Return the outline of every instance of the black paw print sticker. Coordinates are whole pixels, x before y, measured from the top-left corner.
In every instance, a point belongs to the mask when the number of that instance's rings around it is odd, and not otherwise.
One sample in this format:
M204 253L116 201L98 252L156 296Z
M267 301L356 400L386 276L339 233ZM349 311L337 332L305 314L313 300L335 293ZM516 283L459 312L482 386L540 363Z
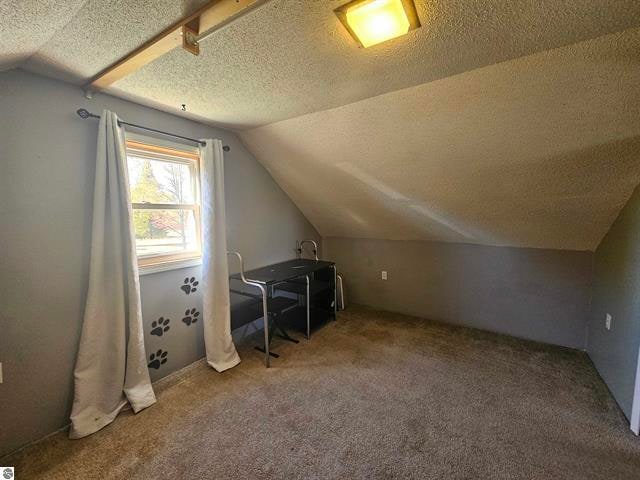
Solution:
M194 277L188 278L189 277L185 278L183 283L185 283L179 288L184 291L187 295L198 290L196 288L199 283Z
M161 336L165 333L170 329L169 322L170 324L170 319L164 319L164 317L160 317L157 321L153 321L151 325L152 329L150 333L153 335Z
M167 362L167 358L168 352L159 349L156 353L152 353L149 358L150 362L148 364L148 368L159 369L161 365L165 364Z
M186 325L190 325L193 323L197 322L200 312L196 311L196 308L190 308L192 309L187 309L185 312L185 316L182 320Z

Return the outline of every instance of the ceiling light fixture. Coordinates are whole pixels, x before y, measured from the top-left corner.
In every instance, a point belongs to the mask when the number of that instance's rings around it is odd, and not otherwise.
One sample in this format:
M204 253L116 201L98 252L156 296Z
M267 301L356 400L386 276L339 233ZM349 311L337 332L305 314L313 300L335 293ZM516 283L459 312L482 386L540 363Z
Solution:
M404 35L409 31L419 27L420 23L413 0L354 0L334 10L340 20L356 41L364 48Z

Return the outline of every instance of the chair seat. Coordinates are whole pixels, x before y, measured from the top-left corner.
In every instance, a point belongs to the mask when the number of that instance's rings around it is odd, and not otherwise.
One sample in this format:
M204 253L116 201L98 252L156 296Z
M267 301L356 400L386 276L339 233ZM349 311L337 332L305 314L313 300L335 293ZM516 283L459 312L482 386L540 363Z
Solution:
M258 312L253 306L259 306L261 309L261 301L252 297L231 292L230 294L231 308L231 329L233 330L241 327L261 317L262 315L262 311Z

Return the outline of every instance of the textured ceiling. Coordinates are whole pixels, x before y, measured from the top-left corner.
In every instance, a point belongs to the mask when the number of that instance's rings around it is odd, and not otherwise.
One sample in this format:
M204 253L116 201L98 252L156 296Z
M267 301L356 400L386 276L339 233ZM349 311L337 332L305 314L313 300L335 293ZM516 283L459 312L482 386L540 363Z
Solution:
M332 11L348 0L272 0L253 13L246 15L203 42L200 57L194 57L180 50L175 50L114 85L113 91L134 99L153 102L157 106L169 105L175 109L184 102L194 117L241 129L273 122L350 103L384 93L442 78L483 66L595 37L640 24L640 2L636 0L482 0L439 0L415 1L423 26L403 37L366 49L359 49Z
M0 0L0 70L18 66L40 73L76 83L82 83L142 44L155 35L207 2L206 0Z
M0 71L12 68L20 63L33 54L48 41L55 32L63 28L82 6L86 0L0 0Z
M241 137L322 235L392 239L423 239L514 246L588 250L595 248L640 180L640 29L635 29L506 62L328 110L241 132Z
M405 36L367 49L359 49L332 12L347 0L271 0L203 41L199 58L177 49L110 87L108 92L180 115L241 130L245 142L323 235L400 239L424 239L502 245L593 250L640 179L640 1L634 0L415 0L423 26ZM81 84L171 24L195 10L208 0L0 0L0 70L16 67ZM187 104L188 113L178 111L181 103Z
M273 122L350 103L384 93L420 84L489 65L640 25L640 2L636 0L415 0L423 26L403 37L366 49L358 48L332 11L348 0L270 0L258 9L240 18L202 42L201 54L198 58L178 48L114 85L108 92L185 116L241 129ZM204 4L206 0L1 0L0 5L0 69L21 60L23 68L77 83L82 83L175 21ZM182 102L188 106L189 114L178 112Z

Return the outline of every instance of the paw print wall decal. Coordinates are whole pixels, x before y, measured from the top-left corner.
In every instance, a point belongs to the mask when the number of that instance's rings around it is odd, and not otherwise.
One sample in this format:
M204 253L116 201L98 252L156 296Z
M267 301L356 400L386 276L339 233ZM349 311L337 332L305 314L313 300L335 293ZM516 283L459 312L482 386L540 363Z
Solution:
M189 277L185 278L183 284L180 288L182 290L188 295L189 294L197 291L197 288L196 288L199 283L194 277L188 278Z
M196 322L197 322L200 312L197 311L195 307L190 309L185 310L185 317L181 320L188 326Z
M165 364L167 361L168 352L167 352L160 349L156 352L151 354L149 358L148 368L159 369L161 365Z
M170 319L164 319L164 317L160 317L157 321L153 321L151 325L152 329L150 333L153 335L161 336L165 333L170 329L169 322L170 324Z

